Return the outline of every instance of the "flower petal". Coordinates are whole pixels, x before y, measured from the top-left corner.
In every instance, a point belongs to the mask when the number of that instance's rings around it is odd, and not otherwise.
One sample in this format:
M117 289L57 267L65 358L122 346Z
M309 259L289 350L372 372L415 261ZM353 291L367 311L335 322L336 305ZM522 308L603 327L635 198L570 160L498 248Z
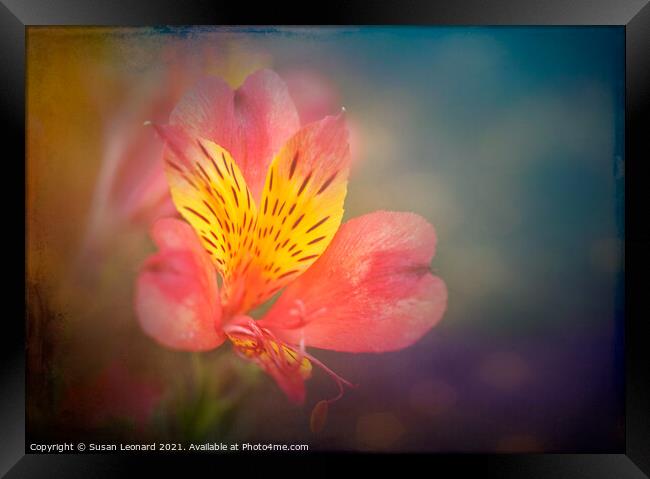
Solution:
M326 248L341 222L349 168L349 149L344 118L339 114L305 126L292 137L275 157L269 169L261 202L257 208L244 178L229 152L213 142L192 136L179 126L154 126L166 140L165 161L173 200L179 211L193 227L224 279L221 300L229 315L241 314L262 303L308 268Z
M236 151L233 154L248 183L255 198L259 198L267 173L268 167L274 156L300 127L300 122L298 114L284 81L274 72L270 70L261 70L249 76L235 93L235 109L238 122L237 125L241 134L242 152Z
M274 159L269 169L261 201L258 208L256 247L252 265L247 274L247 287L241 306L244 311L266 300L309 268L327 247L339 227L343 213L343 205L346 194L350 160L347 130L343 114L336 117L327 117L304 127L290 139Z
M170 124L183 126L195 135L212 141L231 153L248 184L254 198L259 199L268 167L274 155L300 126L298 114L285 84L276 73L270 70L260 70L248 76L242 85L235 92L223 81L215 77L205 78L181 100L170 116Z
M269 328L278 338L295 345L302 339L307 346L350 352L380 352L401 349L414 343L440 320L446 308L447 290L443 281L430 273L429 264L435 250L435 234L432 226L418 215L410 213L376 212L351 220L342 226L323 255L301 277L291 284L259 323L260 327Z
M234 92L225 81L217 77L206 77L201 80L183 96L170 115L170 125L179 126L197 136L209 139L222 145L229 150L233 149L236 138L234 103Z
M221 310L215 271L191 227L182 221L174 219L160 219L152 227L152 235L160 251L147 259L143 265L137 280L135 300L135 307L138 319L145 333L164 345L173 349L193 351L203 351L215 348L225 340L225 336L221 330Z
M255 202L243 176L229 152L211 141L191 136L181 127L165 125L155 127L166 141L165 156L166 170L173 200L178 210L193 228L223 279L221 297L224 308L238 312L245 284L243 278L250 266L256 246L257 212Z

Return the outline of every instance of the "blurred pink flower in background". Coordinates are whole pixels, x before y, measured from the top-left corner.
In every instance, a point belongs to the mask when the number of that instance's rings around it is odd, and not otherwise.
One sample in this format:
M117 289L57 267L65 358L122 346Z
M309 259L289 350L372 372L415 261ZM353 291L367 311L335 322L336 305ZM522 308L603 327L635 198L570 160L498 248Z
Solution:
M271 70L262 70L250 75L236 92L218 78L206 78L184 96L171 115L168 125L154 125L165 141L166 170L174 203L187 223L177 219L162 219L153 224L152 235L160 251L145 261L138 279L135 306L142 329L158 342L173 349L199 351L214 349L229 338L240 355L254 362L271 375L292 401L301 402L305 399L304 381L310 377L313 363L336 379L341 397L343 384L350 385L305 351L306 346L356 353L393 351L412 345L440 320L446 308L447 290L443 280L431 274L430 263L435 251L436 237L432 226L414 213L375 212L352 220L340 227L350 162L347 128L343 115L329 116L301 127L297 110L284 82ZM286 286L278 300L258 322L248 314ZM215 267L223 282L218 289Z
M164 121L183 91L193 83L202 71L197 65L187 61L182 65L170 61L171 68L167 67L147 77L133 89L120 110L106 122L103 138L104 151L92 202L82 252L90 253L103 242L106 236L110 237L123 226L134 223L147 224L159 217L174 214L174 207L169 194L160 159L162 147L152 131L144 126L145 121ZM165 54L169 57L180 54L170 45Z
M340 110L341 102L341 96L330 80L310 69L302 68L294 68L280 72L298 112L301 123L304 124L319 120L328 115L336 114Z
M328 115L333 115L338 113L344 104L338 88L332 83L331 79L310 68L290 68L279 73L285 81L301 122L303 125L323 118ZM354 118L346 117L349 134L350 152L352 163L356 163L363 156L361 135Z
M65 393L63 409L64 414L69 414L81 419L86 424L95 427L100 427L113 419L131 421L140 432L145 429L162 398L164 389L162 385L150 379L143 378L136 375L126 366L117 359L90 380L71 385Z

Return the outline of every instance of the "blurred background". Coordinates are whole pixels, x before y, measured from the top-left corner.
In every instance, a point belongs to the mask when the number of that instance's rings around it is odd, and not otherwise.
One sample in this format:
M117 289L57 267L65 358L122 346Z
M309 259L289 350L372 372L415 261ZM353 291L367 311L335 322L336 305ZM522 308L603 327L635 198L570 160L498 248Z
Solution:
M473 452L622 452L624 443L623 311L624 33L620 27L377 28L154 29L28 27L27 58L27 130L28 440L135 441L139 440L307 443L314 450ZM396 353L354 355L313 350L314 355L359 387L331 406L326 427L319 435L309 432L309 413L317 400L335 395L335 385L318 371L309 382L306 406L292 406L270 378L235 356L227 345L204 354L172 352L144 336L133 313L133 285L139 265L155 249L146 231L154 218L173 214L159 170L160 143L143 121L165 121L176 101L201 75L219 75L236 88L251 71L270 66L285 79L304 123L347 108L354 165L345 206L345 219L380 209L417 212L436 226L439 248L431 266L449 288L449 307L441 323L413 347Z

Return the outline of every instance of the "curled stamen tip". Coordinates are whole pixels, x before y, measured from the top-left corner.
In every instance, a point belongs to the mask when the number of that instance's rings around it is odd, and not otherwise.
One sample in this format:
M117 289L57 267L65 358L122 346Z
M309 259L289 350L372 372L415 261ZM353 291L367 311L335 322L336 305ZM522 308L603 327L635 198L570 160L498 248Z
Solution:
M314 407L311 414L310 421L310 428L313 433L318 433L322 431L326 423L329 404L329 401L325 400L320 400Z
M147 120L145 121L144 121L142 126L149 126L153 125L153 122L151 120Z

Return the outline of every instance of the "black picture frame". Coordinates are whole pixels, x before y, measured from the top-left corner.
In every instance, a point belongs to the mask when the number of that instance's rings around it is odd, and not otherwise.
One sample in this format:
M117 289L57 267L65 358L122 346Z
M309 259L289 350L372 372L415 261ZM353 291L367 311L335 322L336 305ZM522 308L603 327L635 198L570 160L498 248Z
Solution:
M435 473L441 466L457 475L491 473L498 477L636 478L650 476L650 359L647 345L649 308L644 296L650 263L650 230L643 201L648 189L650 73L650 7L647 0L458 0L451 2L412 1L333 1L280 9L276 3L243 5L198 0L179 2L171 0L2 0L0 7L1 66L4 80L0 93L5 128L3 143L11 147L5 152L4 184L12 188L2 188L4 219L10 221L5 232L5 300L7 305L2 332L2 360L0 472L8 477L111 477L126 470L141 469L151 473L151 469L187 473L187 465L206 464L209 468L228 459L246 463L246 467L258 459L283 459L299 469L307 459L333 468L329 455L307 454L278 457L269 455L229 457L221 455L164 456L160 455L53 455L25 454L25 283L18 279L25 271L25 263L16 252L25 250L25 244L17 232L20 224L25 232L24 210L15 206L21 194L25 199L24 179L20 159L25 157L25 49L26 27L34 25L213 25L408 24L431 25L616 25L624 27L626 39L625 194L625 280L626 429L625 450L619 454L429 455L409 456ZM384 467L386 456L355 454L370 467ZM12 271L6 259L15 259Z

